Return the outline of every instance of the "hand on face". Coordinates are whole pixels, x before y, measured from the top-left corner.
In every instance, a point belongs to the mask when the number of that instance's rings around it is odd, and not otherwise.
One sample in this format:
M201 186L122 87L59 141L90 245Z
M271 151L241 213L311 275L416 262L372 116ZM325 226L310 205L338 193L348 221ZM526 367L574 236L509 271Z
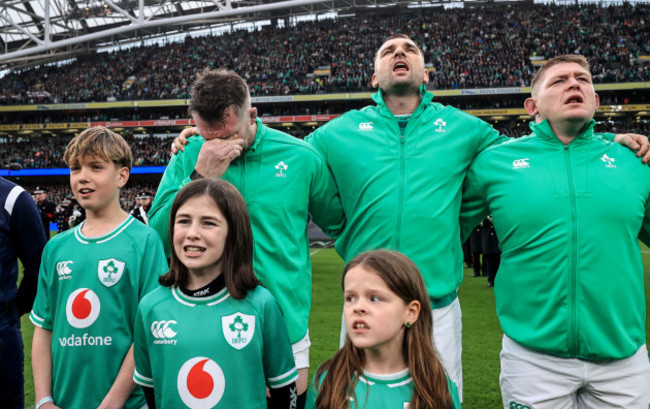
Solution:
M214 139L206 141L203 145L200 152L194 169L202 176L206 178L221 178L226 171L233 160L239 157L244 149L244 140L236 135L229 139Z

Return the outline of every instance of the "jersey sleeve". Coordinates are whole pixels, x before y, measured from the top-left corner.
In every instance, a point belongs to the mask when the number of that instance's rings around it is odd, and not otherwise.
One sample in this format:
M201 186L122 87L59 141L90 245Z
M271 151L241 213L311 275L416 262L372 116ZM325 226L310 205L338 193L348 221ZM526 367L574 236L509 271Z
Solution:
M148 348L149 344L149 340L147 338L147 332L144 326L143 309L144 305L141 303L138 308L136 315L134 329L134 353L135 369L133 379L135 383L143 386L152 388L154 387Z
M288 333L278 305L274 298L269 293L263 309L264 316L262 329L263 343L263 364L266 382L267 386L272 389L279 388L294 382L298 379L298 372L294 360Z
M20 315L30 311L37 291L38 275L43 249L46 243L46 238L42 222L40 218L38 208L28 193L23 190L18 196L12 206L10 220L10 230L12 246L23 265L23 278L18 290L17 303ZM8 203L4 204L6 211ZM16 186L14 189L23 189Z
M144 247L143 257L140 274L140 288L139 297L140 299L158 286L158 279L160 276L168 271L168 267L167 260L165 256L161 240L159 236L150 230L148 230L152 233L147 236L147 241Z
M472 231L489 213L489 209L484 190L480 178L480 170L478 164L483 158L476 158L470 167L463 184L462 201L460 216L461 240L463 243L467 239Z
M333 177L327 165L322 157L318 154L316 170L310 186L309 208L309 212L314 222L328 235L334 239L338 238L343 229L345 219L343 208L337 187Z
M650 195L646 200L644 217L642 223L641 230L639 234L639 238L646 246L650 247Z
M317 368L312 377L312 380L307 390L307 393L305 405L305 409L314 409L316 405L316 400L318 396L318 392L320 388L320 383L326 374L326 373L321 374L320 378L317 381L317 377L319 373L319 368Z
M461 409L461 403L459 397L457 388L454 382L453 383L449 377L447 377L448 390L450 395L452 399L452 409Z
M196 136L189 139L184 152L180 152L172 156L165 170L150 210L148 215L150 226L156 230L160 236L162 240L164 251L166 256L170 256L169 233L169 218L172 204L175 197L179 190L187 184L191 182L190 176L193 171L198 153L202 144L196 138L202 137Z
M53 312L51 309L51 296L52 272L50 271L52 268L49 255L54 242L50 241L45 247L42 257L39 273L37 292L30 318L33 324L46 330L51 331L53 326L52 320Z
M499 134L491 125L481 119L475 118L477 122L478 134L478 144L477 155L484 151L486 149L491 146L500 144L508 140L507 136Z

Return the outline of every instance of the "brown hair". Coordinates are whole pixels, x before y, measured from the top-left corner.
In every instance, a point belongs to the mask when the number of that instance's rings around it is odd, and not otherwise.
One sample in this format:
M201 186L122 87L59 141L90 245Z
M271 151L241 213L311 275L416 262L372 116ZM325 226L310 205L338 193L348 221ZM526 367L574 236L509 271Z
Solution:
M562 55L549 59L535 74L531 82L531 92L532 94L537 84L541 82L545 73L552 67L559 64L568 63L574 63L579 65L589 72L591 77L590 67L588 62L584 56L580 55L575 55L569 54L567 55Z
M188 110L190 115L197 113L201 119L209 122L214 121L221 121L227 108L233 106L238 116L243 115L244 109L250 105L250 91L244 79L233 71L222 69L217 70L209 68L205 68L201 73L197 74L196 80L191 89L191 97Z
M385 39L378 49L375 54L374 62L375 70L377 66L377 62L380 57L379 53L384 44L385 44L389 41L395 39L406 39L412 41L415 45L418 50L420 55L424 60L424 53L418 44L407 35L405 34L395 34Z
M69 167L79 163L83 157L95 156L109 162L112 162L120 167L127 167L130 171L132 164L132 155L130 147L122 136L104 127L93 127L85 130L73 138L67 145L64 155L64 161Z
M169 272L159 278L159 283L164 286L186 286L188 281L188 270L181 262L175 252L173 241L176 214L181 206L191 198L204 195L211 199L223 215L227 222L228 230L222 257L223 263L223 271L226 287L231 296L236 299L241 299L245 297L247 292L253 289L260 284L254 274L253 267L253 239L249 216L244 199L234 186L223 180L202 179L190 183L181 189L176 196L172 205L169 224L171 255L171 259Z
M343 281L348 271L357 266L364 266L376 273L386 284L388 288L406 303L416 300L420 303L421 307L418 319L411 328L405 328L405 338L402 351L414 383L414 389L409 408L414 409L452 409L452 401L448 388L447 377L434 349L432 335L433 320L426 287L417 266L405 255L392 250L375 250L358 255L347 264L343 274ZM345 344L331 359L322 364L316 373L314 387L317 391L316 409L348 409L349 397L354 396L355 386L363 369L365 358L364 351L354 346L349 337L346 336ZM319 386L319 379L327 372Z

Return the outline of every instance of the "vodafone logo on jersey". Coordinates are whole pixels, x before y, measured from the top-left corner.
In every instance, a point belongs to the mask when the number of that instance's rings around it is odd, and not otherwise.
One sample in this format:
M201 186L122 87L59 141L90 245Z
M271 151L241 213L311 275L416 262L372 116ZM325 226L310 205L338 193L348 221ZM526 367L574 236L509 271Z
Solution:
M223 396L225 389L225 378L223 372L217 363L206 357L196 357L190 359L183 364L179 372L177 380L177 386L178 392L184 404L192 409L209 408L216 406Z
M93 324L98 317L100 312L100 302L98 297L95 292L87 288L79 288L70 294L67 301L66 308L66 316L69 324L75 328L86 328Z

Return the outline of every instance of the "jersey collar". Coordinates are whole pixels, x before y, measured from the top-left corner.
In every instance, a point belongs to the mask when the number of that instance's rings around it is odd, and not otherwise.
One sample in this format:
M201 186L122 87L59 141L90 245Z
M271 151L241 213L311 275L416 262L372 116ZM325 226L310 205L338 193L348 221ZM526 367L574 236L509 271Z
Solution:
M555 142L555 141L560 144L564 144L555 134L550 125L547 119L539 123L533 122L529 124L530 129L541 138L548 141ZM575 143L579 144L583 141L592 137L594 132L593 132L596 121L592 119L590 121L586 122L579 134L571 142L571 144Z
M422 84L419 90L419 92L422 97L419 105L416 109L411 115L411 117L415 117L419 115L433 99L434 95L433 93L427 91L425 84ZM394 117L393 113L389 110L385 103L383 96L383 92L380 88L376 93L371 96L373 100L377 105L379 111L383 116Z
M101 244L106 242L116 237L125 229L132 223L136 220L134 217L129 214L127 218L118 226L110 232L104 235L95 237L88 237L82 234L82 228L85 224L86 220L79 224L74 230L74 236L80 243L85 244L94 243Z
M203 305L212 306L220 303L230 297L230 294L228 293L227 288L223 288L222 290L211 296L205 297L195 297L189 296L185 294L176 286L172 286L171 289L172 294L177 301L182 304L187 306L194 307L197 305Z

